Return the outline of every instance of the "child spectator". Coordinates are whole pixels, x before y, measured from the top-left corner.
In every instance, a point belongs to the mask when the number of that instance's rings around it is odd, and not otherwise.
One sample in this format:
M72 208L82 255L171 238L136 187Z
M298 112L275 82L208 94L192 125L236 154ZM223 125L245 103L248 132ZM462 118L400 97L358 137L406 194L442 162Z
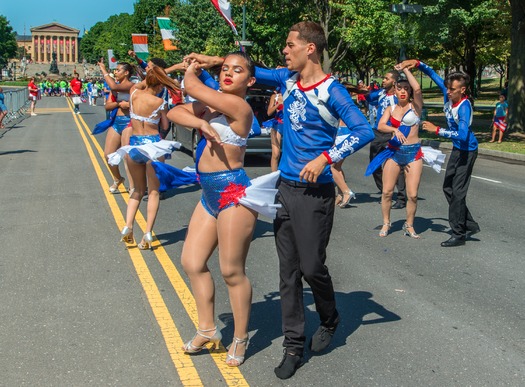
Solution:
M496 133L499 129L499 136L498 143L502 142L503 135L507 127L508 103L506 102L506 98L504 94L499 95L499 102L496 103L496 107L494 111L493 123L492 128L492 138L490 142L491 143L495 142Z

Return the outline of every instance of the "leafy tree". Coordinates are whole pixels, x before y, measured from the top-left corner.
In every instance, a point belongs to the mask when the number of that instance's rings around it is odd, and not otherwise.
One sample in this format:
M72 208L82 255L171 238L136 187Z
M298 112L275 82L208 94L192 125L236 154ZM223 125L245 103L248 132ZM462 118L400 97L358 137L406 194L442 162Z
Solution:
M349 46L343 63L356 69L359 78L368 81L367 75L371 70L382 64L388 64L390 68L396 61L397 53L402 42L408 42L412 39L413 31L412 24L407 22L406 25L401 25L399 17L389 11L389 5L393 2L388 0L356 0L343 2L337 6L343 11L346 24L339 27L343 39Z
M475 85L478 73L478 68L482 65L476 60L481 48L497 43L491 38L489 32L499 28L497 24L501 23L500 17L501 13L501 0L467 0L460 2L453 0L421 0L420 3L424 5L424 14L422 18L422 24L420 41L425 42L429 46L439 47L446 53L450 54L450 66L461 66L471 79L470 89L476 94Z
M244 1L238 0L233 3L245 3L248 9L254 13L254 20L259 27L254 27L258 34L253 39L261 43L261 47L270 39L273 59L268 57L269 62L276 61L273 58L282 58L281 50L284 46L289 29L292 25L300 21L309 20L319 23L324 30L328 41L328 49L323 54L323 69L327 72L336 67L339 62L343 61L350 47L348 43L343 39L342 32L346 26L346 15L335 5L348 3L348 0L318 0L314 2L303 2L287 0L278 1L274 0L260 0ZM266 41L260 39L267 39Z
M213 55L222 55L230 51L238 50L234 43L236 39L233 34L231 29L208 0L177 0L172 10L171 17L178 29L178 36L180 40L178 45L182 54L188 54L191 52L198 52ZM234 7L232 16L234 20L239 20L239 11L238 7Z
M16 55L17 51L16 34L10 25L8 20L4 16L0 15L0 69L2 69L8 62L10 58L12 58ZM0 72L0 79L1 77L1 70Z
M96 63L100 57L107 58L107 49L113 49L116 58L122 61L128 61L129 57L126 53L132 48L131 35L133 29L132 25L133 17L125 12L121 14L111 16L107 21L96 23L82 39L79 48L82 56L90 63Z
M525 132L525 58L524 54L525 50L525 28L524 24L525 16L525 0L510 0L512 18L511 37L511 54L510 58L508 98L509 106L509 130Z

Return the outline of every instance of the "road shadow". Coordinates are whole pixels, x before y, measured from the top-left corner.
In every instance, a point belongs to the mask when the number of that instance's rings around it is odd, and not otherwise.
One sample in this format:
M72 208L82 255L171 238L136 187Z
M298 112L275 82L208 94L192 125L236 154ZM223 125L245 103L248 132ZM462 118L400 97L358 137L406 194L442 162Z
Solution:
M30 153L34 153L38 152L38 151L26 149L21 149L23 150L18 150L8 151L0 152L0 156L4 155L13 154Z
M336 292L335 295L338 311L340 315L340 322L331 344L323 353L327 353L346 344L347 339L361 326L398 321L402 318L395 313L388 310L381 304L372 299L373 294L366 291L355 291L347 293ZM257 331L250 339L247 355L248 357L270 346L274 340L282 338L281 323L281 312L279 292L272 292L264 296L264 301L252 303L249 331ZM305 331L306 341L304 358L306 362L314 354L309 352L308 347L309 340L319 326L319 318L317 312L310 310L309 308L315 309L313 297L310 289L305 289L304 294L305 316L306 326ZM221 331L224 343L230 343L233 339L234 326L232 313L224 313L218 316L225 327Z

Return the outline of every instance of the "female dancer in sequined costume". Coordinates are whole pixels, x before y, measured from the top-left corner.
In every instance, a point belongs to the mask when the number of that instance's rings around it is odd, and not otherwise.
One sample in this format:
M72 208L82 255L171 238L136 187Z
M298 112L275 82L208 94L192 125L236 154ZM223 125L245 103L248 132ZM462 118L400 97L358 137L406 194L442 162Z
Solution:
M409 70L403 69L405 76L398 78L396 85L396 94L398 103L385 111L379 122L378 131L392 134L392 138L389 142L387 148L373 159L367 169L365 176L372 174L383 163L383 188L381 205L382 209L383 223L379 236L386 237L391 227L390 215L393 191L402 168L405 174L407 196L406 215L406 221L403 226L404 234L419 240L419 236L415 231L413 226L417 205L417 197L423 164L421 146L418 134L421 111L423 103L422 93L419 84Z
M139 249L147 249L152 247L152 232L159 206L159 189L160 183L153 168L151 159L141 152L140 145L156 144L157 146L165 144L165 153L161 149L160 154L169 154L173 151L175 142L161 140L159 130L166 130L170 127L167 115L167 104L165 100L157 96L165 87L172 91L178 88L175 82L167 76L162 68L155 66L146 74L146 88L142 90L134 89L129 100L131 123L131 136L129 140L129 146L122 147L118 152L127 152L126 159L129 171L135 186L128 203L126 221L126 225L121 233L121 241L133 243L133 228L135 217L142 199L148 188L147 217L147 222L144 236L141 242L137 245ZM156 160L163 161L164 157L160 155Z
M250 182L243 168L247 137L250 131L253 116L251 108L245 100L247 88L255 83L253 62L246 54L240 52L227 55L221 70L219 79L222 93L207 87L198 79L199 64L194 62L189 66L185 76L185 89L197 102L176 106L167 114L170 120L183 126L201 129L203 139L198 148L199 158L196 165L202 188L202 197L191 218L182 253L182 265L190 280L197 307L199 323L197 332L193 338L182 347L188 355L201 351L207 343L213 343L217 349L222 336L214 321L214 282L207 265L208 260L215 249L219 245L219 260L222 275L228 289L234 320L234 338L225 362L230 366L240 366L244 361L244 356L248 343L248 325L251 305L252 291L251 283L245 273L245 263L257 218L257 212L237 203Z
M130 77L134 74L134 68L128 63L122 62L118 64L115 74L116 81L111 78L102 60L98 64L105 80L113 95L116 96L116 101L112 104L105 107L110 108L118 107L118 111L113 125L112 130L108 130L105 142L104 153L107 160L108 155L116 151L122 145L122 131L130 124L129 109L129 97L130 89L134 84L130 81ZM120 173L118 166L108 164L113 178L113 183L108 190L112 193L120 192L118 188L125 180ZM128 172L128 178L130 181L130 187L134 187L132 180Z

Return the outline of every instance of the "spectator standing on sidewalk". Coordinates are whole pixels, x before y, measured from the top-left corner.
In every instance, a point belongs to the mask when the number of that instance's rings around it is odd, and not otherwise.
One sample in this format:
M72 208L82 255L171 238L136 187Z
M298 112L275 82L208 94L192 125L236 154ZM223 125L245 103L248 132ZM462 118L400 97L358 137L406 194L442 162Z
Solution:
M494 112L492 130L492 139L488 142L493 143L495 140L496 132L499 131L498 143L501 143L505 131L507 127L508 105L506 101L506 97L503 93L499 97L499 102L497 102Z
M36 116L35 109L37 99L38 95L38 88L34 82L35 78L31 77L29 84L28 84L29 98L31 101L30 112L31 110L31 116Z
M79 106L81 102L82 84L81 80L80 82L79 74L75 72L74 74L74 78L70 81L71 95L74 106L74 110L75 114L80 114L79 110Z

